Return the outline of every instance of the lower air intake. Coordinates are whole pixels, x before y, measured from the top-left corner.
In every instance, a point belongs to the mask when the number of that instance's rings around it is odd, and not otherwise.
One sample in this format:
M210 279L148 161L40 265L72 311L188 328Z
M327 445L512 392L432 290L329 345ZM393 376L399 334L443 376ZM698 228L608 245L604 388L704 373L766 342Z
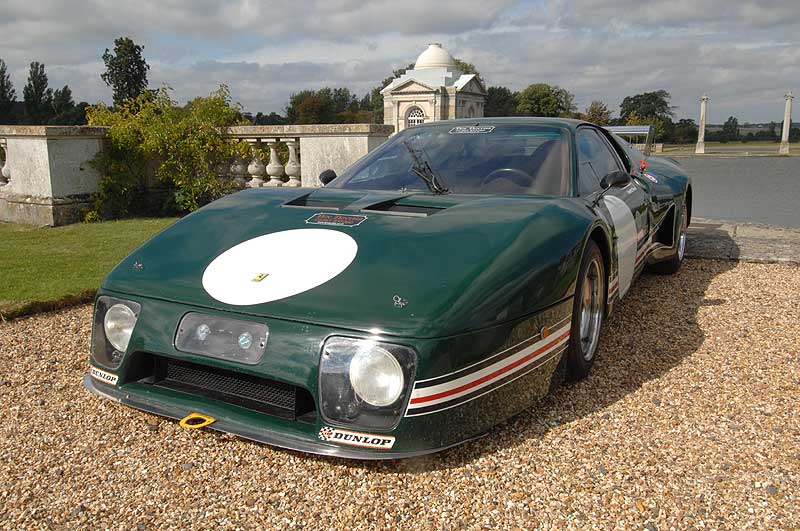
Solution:
M314 412L313 398L305 389L268 379L209 366L162 357L156 357L156 375L153 385L225 402L263 413L289 419L296 419Z

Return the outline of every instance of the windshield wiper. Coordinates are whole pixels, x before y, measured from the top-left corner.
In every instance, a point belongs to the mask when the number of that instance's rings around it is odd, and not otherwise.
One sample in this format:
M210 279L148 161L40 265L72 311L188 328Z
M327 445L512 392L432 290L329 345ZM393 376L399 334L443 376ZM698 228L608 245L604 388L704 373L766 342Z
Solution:
M425 157L424 151L413 148L407 140L404 140L403 143L411 155L413 163L411 168L413 172L423 180L432 192L439 194L447 193L448 189L441 184L441 180L434 171Z

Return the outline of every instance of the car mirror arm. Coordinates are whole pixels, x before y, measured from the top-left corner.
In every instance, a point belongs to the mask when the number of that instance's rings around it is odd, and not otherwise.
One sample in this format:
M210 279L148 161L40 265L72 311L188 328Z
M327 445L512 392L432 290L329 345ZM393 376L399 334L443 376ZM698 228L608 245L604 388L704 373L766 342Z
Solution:
M598 195L592 203L592 208L596 207L607 192L615 187L627 186L631 181L631 175L626 172L617 170L607 175L599 182L604 189Z

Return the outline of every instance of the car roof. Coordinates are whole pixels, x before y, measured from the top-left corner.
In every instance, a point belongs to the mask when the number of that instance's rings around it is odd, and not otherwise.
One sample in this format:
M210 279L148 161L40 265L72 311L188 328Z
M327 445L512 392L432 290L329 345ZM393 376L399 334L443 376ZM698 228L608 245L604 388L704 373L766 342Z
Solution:
M530 125L545 125L563 128L573 130L580 125L589 123L582 120L556 117L555 118L547 117L488 117L484 118L466 118L451 120L443 120L424 123L414 127L432 127L450 124L457 125L499 125L503 124Z

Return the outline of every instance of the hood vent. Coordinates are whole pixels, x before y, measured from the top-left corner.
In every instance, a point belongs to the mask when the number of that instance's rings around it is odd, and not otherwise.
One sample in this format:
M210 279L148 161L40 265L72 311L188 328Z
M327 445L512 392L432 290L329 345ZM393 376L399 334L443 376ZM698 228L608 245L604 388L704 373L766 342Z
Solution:
M414 205L402 204L395 200L383 202L371 205L361 210L363 212L369 212L374 211L403 216L420 217L426 217L437 213L445 209L445 207L421 205Z
M314 199L310 197L313 194L309 193L283 204L283 206L296 207L302 207L306 208L338 211L348 206L353 201L349 200L326 200Z

